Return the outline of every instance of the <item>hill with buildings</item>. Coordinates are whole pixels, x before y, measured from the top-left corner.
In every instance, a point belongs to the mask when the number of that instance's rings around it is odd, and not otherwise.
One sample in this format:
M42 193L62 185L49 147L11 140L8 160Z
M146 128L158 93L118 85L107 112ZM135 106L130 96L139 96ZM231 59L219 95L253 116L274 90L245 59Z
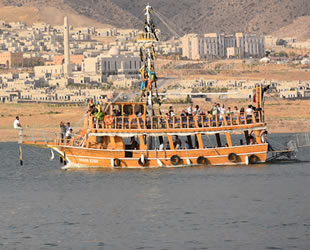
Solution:
M112 25L123 28L140 28L143 23L143 8L148 2L164 17L166 17L171 27L181 35L192 32L199 33L223 32L228 33L241 32L264 34L270 34L284 27L291 30L293 26L289 26L300 17L310 16L310 0L304 0L224 0L220 1L216 0L155 0L151 1L145 0L90 0L88 1L78 0L0 0L3 5L7 6L34 7L43 10L48 7L54 7L63 11L69 11L89 18L98 22ZM305 28L300 31L306 34L303 38L310 38ZM46 11L46 14L51 13L55 15L56 11ZM163 28L162 23L158 27ZM156 24L161 21L155 20Z

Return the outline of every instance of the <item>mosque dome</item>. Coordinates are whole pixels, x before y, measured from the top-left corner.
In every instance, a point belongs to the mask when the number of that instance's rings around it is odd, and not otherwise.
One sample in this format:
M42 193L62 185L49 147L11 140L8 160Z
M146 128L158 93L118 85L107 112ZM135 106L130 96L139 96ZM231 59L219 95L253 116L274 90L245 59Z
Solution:
M109 50L108 55L113 56L120 55L120 52L118 47L116 46L114 46Z

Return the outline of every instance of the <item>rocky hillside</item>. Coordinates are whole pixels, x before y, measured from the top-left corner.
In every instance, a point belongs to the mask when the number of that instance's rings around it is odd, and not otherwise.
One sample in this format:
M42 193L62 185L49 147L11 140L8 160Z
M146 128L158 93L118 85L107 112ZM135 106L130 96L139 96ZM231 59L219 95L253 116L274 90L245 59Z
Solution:
M224 0L220 1L216 0L155 0L151 1L147 0L76 0L0 0L3 5L25 6L32 7L44 7L49 6L64 9L72 10L81 15L94 19L99 22L121 27L135 27L140 28L143 23L143 8L149 1L155 10L156 10L171 23L171 27L180 34L192 32L221 32L230 33L242 31L247 32L253 32L263 34L270 34L282 28L291 24L299 17L306 16L310 16L310 0ZM154 22L159 23L156 17Z

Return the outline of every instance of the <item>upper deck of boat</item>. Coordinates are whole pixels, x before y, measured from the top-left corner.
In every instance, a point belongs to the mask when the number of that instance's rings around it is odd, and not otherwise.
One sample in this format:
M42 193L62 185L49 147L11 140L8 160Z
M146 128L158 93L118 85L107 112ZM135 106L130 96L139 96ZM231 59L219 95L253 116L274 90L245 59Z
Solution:
M206 115L184 116L177 115L172 117L168 116L153 116L149 117L143 115L139 117L135 115L131 116L119 115L107 115L103 121L98 120L92 115L88 116L85 121L86 122L85 126L92 132L118 132L123 133L140 131L138 132L148 133L152 132L156 133L163 132L169 133L170 132L209 131L234 130L241 129L248 129L265 126L263 111L254 111L252 115L247 115L243 113L220 115Z

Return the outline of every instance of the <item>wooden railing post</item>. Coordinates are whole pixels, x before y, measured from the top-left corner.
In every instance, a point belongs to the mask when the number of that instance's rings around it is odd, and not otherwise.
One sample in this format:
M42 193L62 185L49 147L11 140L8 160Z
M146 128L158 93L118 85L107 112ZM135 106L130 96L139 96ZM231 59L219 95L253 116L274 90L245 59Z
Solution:
M194 121L196 128L199 128L198 120L198 116L194 116L193 119L194 117Z
M253 112L252 115L252 123L256 123L254 124L258 123L256 121L255 112Z
M226 116L227 115L223 114L223 121L225 126L229 125L227 123Z

